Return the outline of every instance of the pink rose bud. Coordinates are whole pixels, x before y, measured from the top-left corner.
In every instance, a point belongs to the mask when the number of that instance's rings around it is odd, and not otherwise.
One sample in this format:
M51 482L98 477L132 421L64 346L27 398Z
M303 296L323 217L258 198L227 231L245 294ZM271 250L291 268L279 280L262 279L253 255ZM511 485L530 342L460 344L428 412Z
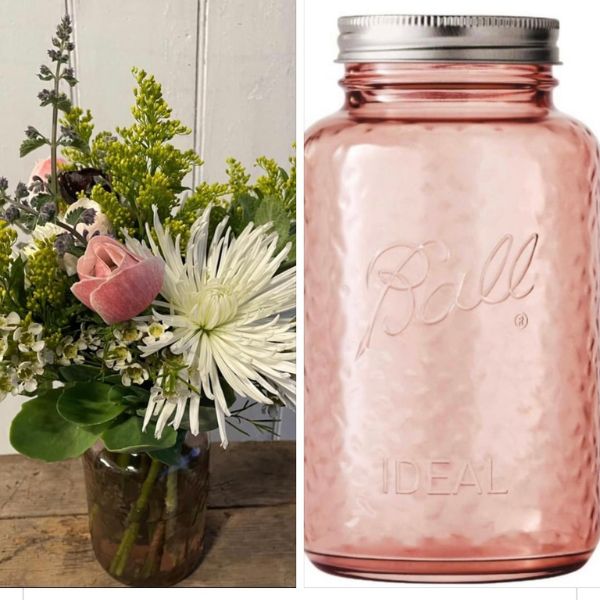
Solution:
M77 272L80 280L71 287L73 294L84 304L99 315L108 325L127 320L138 315L148 307L160 292L164 277L164 261L159 257L141 257L132 253L121 243L108 236L100 235L91 238L84 254L77 262Z
M46 158L48 159L41 160L36 163L30 175L29 184L33 183L33 178L37 176L45 182L51 173L51 158ZM63 166L66 163L62 160L57 158L57 167Z

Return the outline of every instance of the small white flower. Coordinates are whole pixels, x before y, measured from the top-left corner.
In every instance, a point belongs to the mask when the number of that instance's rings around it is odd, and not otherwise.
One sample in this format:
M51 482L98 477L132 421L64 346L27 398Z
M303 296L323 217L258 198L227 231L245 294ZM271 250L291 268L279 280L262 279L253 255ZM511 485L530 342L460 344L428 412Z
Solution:
M47 347L45 347L42 351L37 353L38 361L42 366L49 364L54 364L55 362L56 356L55 352Z
M46 343L41 338L43 329L42 325L35 323L31 323L27 328L19 327L16 328L13 334L14 341L18 343L19 350L24 353L33 352L37 353L42 351Z
M106 356L104 357L104 350L99 350L97 355L105 358L105 364L110 368L116 370L120 370L126 367L132 360L132 354L126 345L113 342L111 342L107 349Z
M4 334L4 335L0 336L0 361L3 361L7 351L8 351L8 335Z
M139 385L143 384L147 380L149 376L148 371L144 368L138 363L133 363L123 368L121 372L122 376L122 384L128 387L132 385L132 383Z
M7 332L14 331L20 322L20 317L16 312L12 312L7 315L0 315L0 332Z
M82 324L80 338L84 343L89 350L94 351L98 350L102 345L102 341L99 335L96 327L92 326L86 328Z
M143 344L147 347L144 350L156 343L161 344L168 341L172 338L173 334L163 323L154 320L146 324L141 325L140 328L146 334L142 339Z
M36 391L38 383L36 377L42 375L44 371L43 367L38 361L26 361L19 364L16 371L16 378L18 383L17 390L20 393L24 391L31 392Z
M2 364L4 365L0 365L0 401L4 400L7 395L16 391L17 381L15 369L8 365Z
M127 324L118 326L114 329L113 334L118 341L123 344L129 344L136 341L140 340L143 334L141 327L134 323L127 323Z
M87 349L87 345L81 338L75 341L72 336L67 336L60 343L56 350L57 362L62 365L78 364L82 364L85 360L84 356L80 353L86 349Z

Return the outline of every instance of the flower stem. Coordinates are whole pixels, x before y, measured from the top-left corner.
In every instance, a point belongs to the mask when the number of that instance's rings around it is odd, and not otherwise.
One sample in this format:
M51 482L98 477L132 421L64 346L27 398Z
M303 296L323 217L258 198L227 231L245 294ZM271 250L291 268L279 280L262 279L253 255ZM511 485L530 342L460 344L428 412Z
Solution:
M51 142L51 191L54 197L58 198L57 163L57 141L58 119L58 107L56 102L54 102L52 108L52 119ZM61 62L57 60L57 63L54 80L54 98L57 99L59 92L60 78Z
M142 571L142 576L146 579L160 569L163 554L165 537L165 521L159 521L156 525L156 527L150 543L148 554Z
M128 518L128 524L116 554L110 566L110 573L118 577L122 576L126 566L132 548L138 535L142 518L145 516L151 492L154 485L162 468L162 463L156 459L152 459L146 478L141 489L140 495L132 508Z
M176 515L178 503L178 470L174 467L170 467L167 474L165 503L163 513L163 517L157 524L150 543L148 554L143 569L143 575L146 579L159 570L165 546L169 539L172 538L175 532L175 524L173 518Z
M81 242L84 246L87 245L87 241L75 228L68 224L58 220L55 220L54 223L59 227L72 234L77 240ZM39 213L33 209L27 206L20 202L16 202L9 199L8 198L7 202L22 211L37 217L39 217ZM24 233L28 234L32 232L27 231L24 231Z
M178 467L170 467L167 476L167 492L165 504L166 512L165 510L167 520L174 516L176 514L178 502Z

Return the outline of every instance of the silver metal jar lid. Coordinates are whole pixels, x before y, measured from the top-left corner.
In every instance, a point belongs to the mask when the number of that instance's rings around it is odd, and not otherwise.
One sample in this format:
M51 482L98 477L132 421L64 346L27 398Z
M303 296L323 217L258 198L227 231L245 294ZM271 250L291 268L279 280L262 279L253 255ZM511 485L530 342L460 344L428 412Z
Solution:
M559 28L558 20L532 17L489 16L395 15L343 16L338 21L340 33L338 41L340 51L338 62L482 62L559 64L557 41Z

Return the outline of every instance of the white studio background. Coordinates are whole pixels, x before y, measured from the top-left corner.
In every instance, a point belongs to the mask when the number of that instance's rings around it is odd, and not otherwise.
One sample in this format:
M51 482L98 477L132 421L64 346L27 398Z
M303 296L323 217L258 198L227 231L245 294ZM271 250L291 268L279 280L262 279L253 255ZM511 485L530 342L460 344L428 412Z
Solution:
M135 65L155 75L174 111L174 116L193 129L193 135L180 139L179 145L194 148L206 162L190 177L189 185L204 179L211 181L223 180L226 157L234 156L250 167L258 156L267 155L286 165L295 136L295 0L93 0L0 0L0 47L2 83L0 87L0 174L8 178L11 186L22 180L26 181L35 161L46 157L43 149L19 160L18 149L27 125L42 127L48 120L48 110L40 108L36 95L44 84L35 77L40 64L48 62L46 51L60 17L67 12L73 19L76 48L73 61L79 83L74 94L75 103L92 110L98 131L129 123L134 83L130 70ZM10 398L0 404L0 454L12 452L8 439L9 425L20 404L20 399ZM295 419L292 411L284 410L280 424L281 438L295 438ZM230 439L247 439L232 430Z
M499 1L455 0L451 3L438 0L304 0L303 17L303 77L298 89L299 96L304 98L303 112L300 116L304 129L340 108L343 102L343 93L337 84L343 73L342 65L334 63L337 53L337 17L345 15L372 14L477 14L533 16L558 18L561 24L559 45L562 65L554 69L560 83L555 92L555 104L560 110L576 117L600 136L600 82L596 64L598 53L596 47L598 19L600 15L600 4L581 0L562 1L554 0L505 0ZM540 598L576 598L574 587L600 587L600 551L597 551L587 565L573 573L552 579L481 586L470 587L468 592L475 592L473 597L494 600L497 596L490 591L506 586L513 587L511 598L530 598L537 598L532 588L545 588ZM405 597L414 597L406 592L410 586L339 578L318 570L306 558L298 572L298 581L309 587L400 587ZM423 593L423 598L454 597L449 587L426 586L432 595ZM578 592L580 600L600 597L600 590L582 590ZM465 588L453 588L464 594L456 597L471 598ZM488 591L482 594L482 587L486 587Z
M576 591L572 589L504 589L498 588L488 589L484 596L481 589L456 587L452 589L445 588L429 589L402 589L401 600L597 600L597 590L589 589ZM245 589L236 593L243 593L246 600L284 600L302 598L318 600L326 596L323 590L276 588L267 589ZM38 588L40 589L26 589L21 597L21 590L8 590L7 600L80 600L82 593L81 589ZM150 589L138 590L118 588L111 588L110 593L114 600L129 600L140 598L147 600L163 600L165 592L160 589ZM201 593L198 589L188 588L171 588L168 596L181 600L196 600ZM221 588L210 589L211 598L228 599L235 597L236 590ZM92 588L85 591L86 600L103 600L108 590L100 588ZM364 600L364 590L356 589L347 589L343 591L345 600ZM398 589L378 590L377 595L384 600L398 600Z

